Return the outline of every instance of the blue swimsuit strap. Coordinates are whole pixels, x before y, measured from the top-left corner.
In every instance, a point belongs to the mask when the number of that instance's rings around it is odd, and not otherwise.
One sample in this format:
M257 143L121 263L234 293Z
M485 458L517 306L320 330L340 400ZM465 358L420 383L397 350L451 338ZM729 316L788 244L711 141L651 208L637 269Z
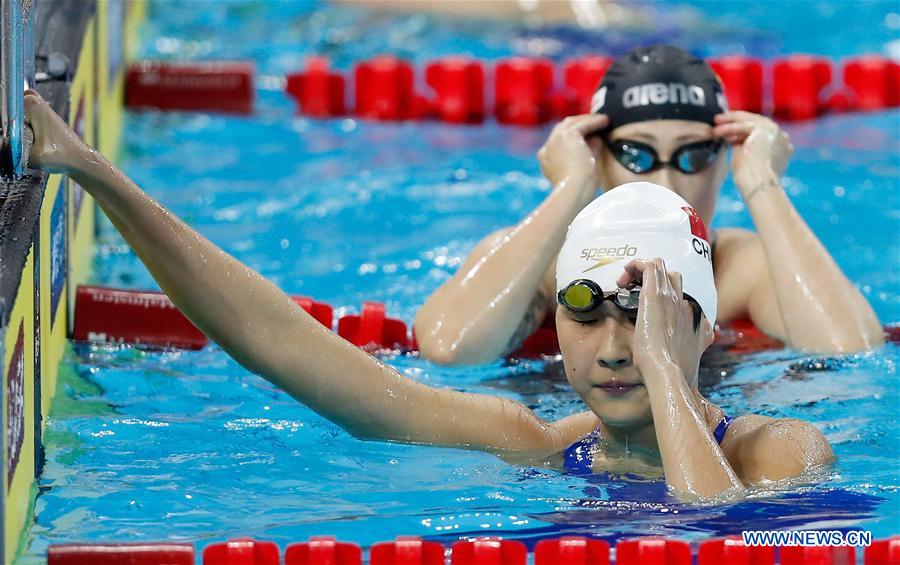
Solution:
M593 451L596 441L600 434L600 427L578 441L569 446L564 453L564 468L566 472L573 474L592 474ZM730 424L735 418L723 414L723 418L717 426L713 433L717 443L721 444Z
M718 444L721 444L723 440L728 428L730 424L735 418L723 414L723 418L717 426L713 434Z
M600 427L568 447L564 453L564 468L566 472L573 474L592 474L592 451L600 434Z

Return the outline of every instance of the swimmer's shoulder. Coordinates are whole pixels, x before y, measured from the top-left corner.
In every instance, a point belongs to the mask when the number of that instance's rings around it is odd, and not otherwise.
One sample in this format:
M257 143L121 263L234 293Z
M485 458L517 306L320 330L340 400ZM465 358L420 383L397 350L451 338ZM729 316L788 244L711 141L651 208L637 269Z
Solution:
M546 450L531 450L496 452L495 454L508 463L518 465L543 466L541 467L563 469L564 453L568 447L593 432L599 425L599 418L590 410L574 414L553 422L544 422L545 429L552 438L553 447Z
M729 266L737 261L738 257L749 251L755 252L762 251L761 242L758 235L753 231L740 228L721 228L716 230L716 235L714 249L714 268L718 269Z
M558 450L552 454L548 455L542 462L549 467L556 468L563 468L566 450L572 445L594 432L600 424L599 418L591 411L584 411L556 421L550 424L559 437Z
M716 287L719 295L718 302L719 313L718 318L720 323L726 323L732 320L747 317L750 301L761 273L767 273L767 265L762 244L757 234L748 230L736 228L718 229L714 250L713 259Z
M767 480L779 480L800 475L808 469L833 462L834 456L833 451L821 431L808 422L791 418L777 418L751 414L738 417L731 422L721 444L722 450L734 470L744 483L751 484Z

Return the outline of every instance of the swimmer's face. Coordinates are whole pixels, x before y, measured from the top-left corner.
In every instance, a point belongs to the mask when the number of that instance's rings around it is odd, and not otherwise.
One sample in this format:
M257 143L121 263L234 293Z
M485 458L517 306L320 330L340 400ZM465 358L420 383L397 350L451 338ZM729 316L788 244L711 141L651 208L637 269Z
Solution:
M605 424L625 430L641 428L653 423L648 392L643 383L643 377L634 362L632 348L635 329L635 316L622 311L607 300L586 322L564 307L558 305L556 316L557 335L567 378L574 389L588 406ZM687 339L677 345L681 349L672 357L679 360L683 374L691 387L696 389L699 359L709 342ZM707 321L703 316L699 331L713 335Z
M600 136L589 137L589 144L600 156L598 163L603 186L609 187L637 181L648 181L670 188L690 203L708 225L711 221L720 189L728 172L725 147L721 149L712 165L695 174L685 174L671 167L662 167L645 174L634 174L618 162ZM686 144L713 139L712 126L697 121L675 120L654 120L627 124L610 131L608 137L611 141L622 140L636 141L653 147L661 160L669 161L676 150Z

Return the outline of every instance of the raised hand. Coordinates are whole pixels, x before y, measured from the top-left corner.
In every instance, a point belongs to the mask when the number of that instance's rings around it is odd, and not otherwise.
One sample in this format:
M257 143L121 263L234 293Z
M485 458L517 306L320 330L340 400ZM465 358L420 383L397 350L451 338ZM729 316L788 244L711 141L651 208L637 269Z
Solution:
M25 120L31 127L34 133L34 141L29 156L29 166L38 169L53 173L69 173L79 165L80 161L90 158L91 151L36 91L26 90L24 98Z
M751 178L755 172L770 170L779 178L783 175L794 148L787 133L769 118L746 111L735 111L719 114L715 118L714 136L726 140L734 149L732 157L732 170L737 184L745 197L747 190L751 190L753 185Z
M608 116L601 114L588 114L568 117L555 126L546 142L537 153L543 174L549 179L553 186L557 186L567 179L578 181L591 180L590 186L595 190L600 184L597 167L598 155L589 145L585 138L605 129L609 124ZM589 197L595 196L592 191Z
M663 259L657 258L651 260L636 260L629 263L617 282L620 288L636 283L641 285L632 352L634 361L645 377L660 373L650 369L673 364L685 371L684 361L695 358L711 341L713 332L707 323L694 330L694 307L684 297L682 290L682 278L679 272L667 272Z

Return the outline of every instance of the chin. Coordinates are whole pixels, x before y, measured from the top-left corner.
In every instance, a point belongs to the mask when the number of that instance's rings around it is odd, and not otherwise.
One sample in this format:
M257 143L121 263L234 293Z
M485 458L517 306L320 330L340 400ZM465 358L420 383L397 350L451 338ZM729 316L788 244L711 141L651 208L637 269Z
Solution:
M640 398L628 399L593 398L589 405L592 410L605 425L625 430L637 429L642 428L652 423L652 413L646 392L636 391ZM603 395L599 391L596 395Z

